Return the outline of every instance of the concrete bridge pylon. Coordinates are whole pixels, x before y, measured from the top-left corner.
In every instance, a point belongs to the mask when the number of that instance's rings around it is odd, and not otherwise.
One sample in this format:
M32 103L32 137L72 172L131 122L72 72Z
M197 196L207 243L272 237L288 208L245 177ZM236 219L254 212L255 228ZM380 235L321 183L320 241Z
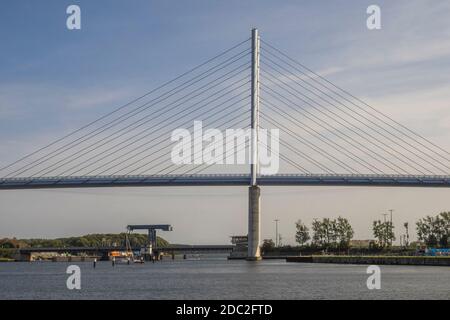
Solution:
M260 41L257 28L253 28L252 31L252 64L251 93L251 126L252 130L251 153L251 163L250 167L251 175L251 183L249 189L248 236L248 249L247 260L261 260L260 247L261 238L260 240L260 214L260 188L257 183L259 159L258 151L259 137L259 89L260 53Z

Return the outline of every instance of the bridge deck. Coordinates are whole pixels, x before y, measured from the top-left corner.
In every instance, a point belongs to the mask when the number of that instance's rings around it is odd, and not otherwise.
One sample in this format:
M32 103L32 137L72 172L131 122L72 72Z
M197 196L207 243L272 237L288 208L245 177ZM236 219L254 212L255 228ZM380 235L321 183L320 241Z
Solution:
M124 247L43 247L41 248L37 247L19 248L19 252L23 254L35 253L40 252L51 252L64 253L69 252L73 253L82 252L101 252L120 251L124 251L127 249ZM154 248L154 250L159 250L169 252L192 252L215 251L230 251L235 247L232 245L182 245L178 246L170 246L158 248ZM132 250L137 251L141 249L140 247L133 247Z
M118 187L159 186L248 186L250 183L250 176L246 174L229 174L223 175L201 174L203 175L183 176L166 175L164 176L103 176L59 177L25 178L8 178L0 179L0 190L25 189L79 188ZM303 175L277 174L279 175L261 176L257 179L259 185L264 186L368 186L411 187L450 187L450 176L418 176L384 175Z

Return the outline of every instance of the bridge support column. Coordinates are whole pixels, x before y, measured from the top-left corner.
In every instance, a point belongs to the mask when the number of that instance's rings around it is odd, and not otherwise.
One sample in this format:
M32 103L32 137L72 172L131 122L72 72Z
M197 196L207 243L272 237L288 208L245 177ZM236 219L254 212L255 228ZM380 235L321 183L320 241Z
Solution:
M251 126L252 130L251 161L250 170L251 178L249 190L249 207L248 230L248 249L247 260L261 260L260 249L260 189L257 184L258 168L259 161L258 150L259 138L258 140L259 126L259 54L259 49L260 45L258 31L256 28L252 30L252 66L251 89Z
M248 228L248 249L247 260L255 261L261 259L260 248L260 186L249 186L249 205Z
M157 246L156 229L149 229L148 231L149 249L149 254L152 255L153 253L153 252Z

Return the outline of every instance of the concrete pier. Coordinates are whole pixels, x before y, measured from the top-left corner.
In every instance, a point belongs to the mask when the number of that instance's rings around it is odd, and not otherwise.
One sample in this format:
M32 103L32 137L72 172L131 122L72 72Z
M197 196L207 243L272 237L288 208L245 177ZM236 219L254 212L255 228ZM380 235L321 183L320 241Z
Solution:
M289 257L285 258L287 262L312 263L350 264L380 265L394 265L437 266L450 266L450 256L442 256L438 257L430 256L329 256L323 255L325 256L309 256Z
M260 57L259 52L260 45L258 31L255 27L251 33L252 45L252 60L251 93L251 126L252 130L251 145L251 163L250 168L251 178L249 190L249 207L248 230L248 249L247 260L261 260L259 243L260 245L260 189L257 183L258 169L259 160L258 149L259 141L258 137L259 127L259 68L260 70L259 61Z
M256 186L249 186L249 206L248 229L248 251L247 260L255 261L261 259L260 248L260 187Z

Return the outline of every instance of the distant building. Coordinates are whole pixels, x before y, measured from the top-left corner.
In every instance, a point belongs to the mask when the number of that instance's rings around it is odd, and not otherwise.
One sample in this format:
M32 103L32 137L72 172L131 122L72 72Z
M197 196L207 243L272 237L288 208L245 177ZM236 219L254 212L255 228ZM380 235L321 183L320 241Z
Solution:
M231 243L235 245L235 246L230 254L229 259L242 259L246 257L247 256L248 246L248 236L231 236Z
M371 243L375 242L373 241L375 240L351 240L349 244L351 248L366 248L370 247Z
M236 245L240 245L244 244L247 245L248 243L248 236L231 236L231 243Z

